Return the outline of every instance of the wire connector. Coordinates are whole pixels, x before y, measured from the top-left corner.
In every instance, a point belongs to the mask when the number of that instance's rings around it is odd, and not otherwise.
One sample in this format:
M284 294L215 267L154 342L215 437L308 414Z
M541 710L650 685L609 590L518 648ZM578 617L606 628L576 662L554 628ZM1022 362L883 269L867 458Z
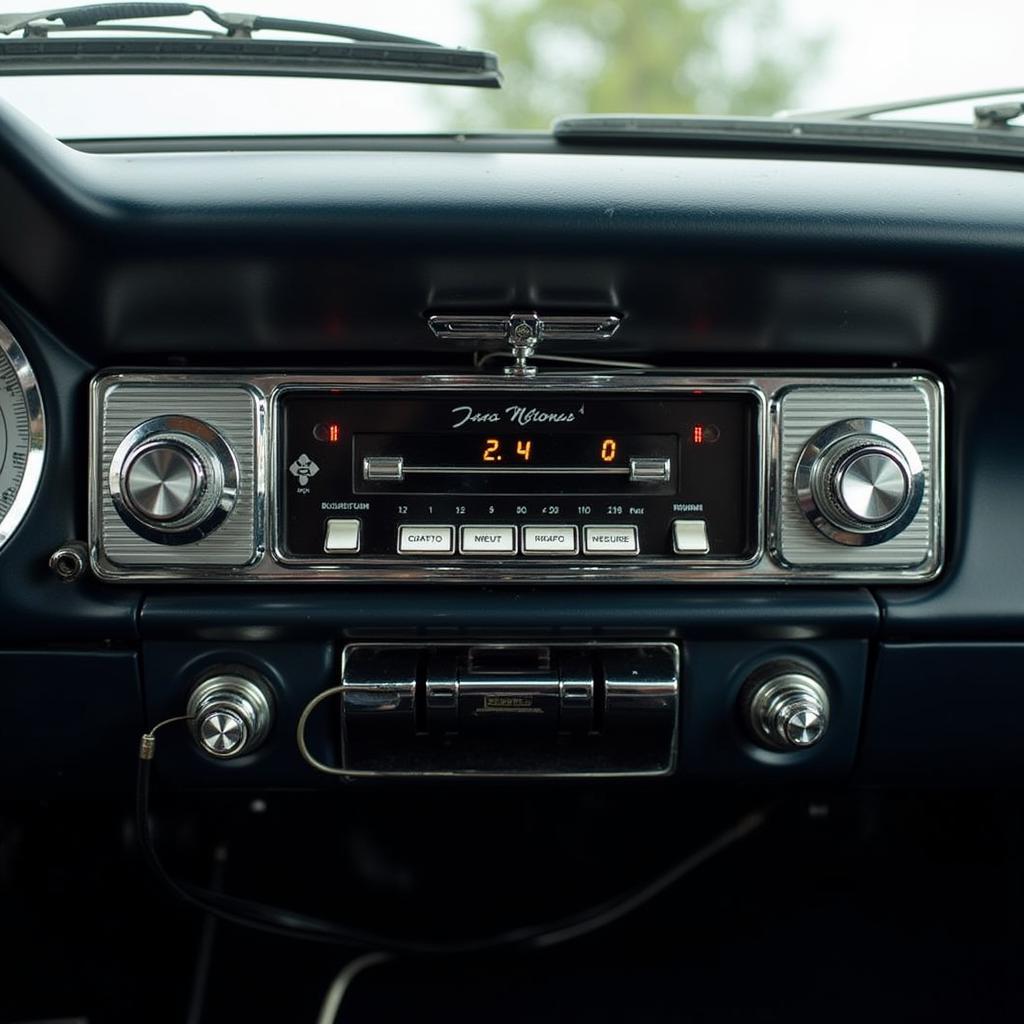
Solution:
M187 714L166 719L158 723L150 730L142 735L139 746L139 760L144 761L152 761L155 755L156 738L155 733L164 726L178 722L191 721L195 717Z

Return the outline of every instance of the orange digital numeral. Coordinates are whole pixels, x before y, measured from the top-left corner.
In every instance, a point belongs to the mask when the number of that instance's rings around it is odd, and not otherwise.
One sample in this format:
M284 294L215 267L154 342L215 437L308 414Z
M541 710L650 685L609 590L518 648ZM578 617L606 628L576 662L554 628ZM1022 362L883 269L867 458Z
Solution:
M600 455L601 460L607 463L615 460L617 452L617 443L614 439L608 438L603 441L601 446Z
M484 452L482 457L484 461L490 462L499 460L498 452L500 445L499 439L486 439Z
M516 448L516 453L522 457L526 462L530 461L531 456L532 444L532 440L518 440Z

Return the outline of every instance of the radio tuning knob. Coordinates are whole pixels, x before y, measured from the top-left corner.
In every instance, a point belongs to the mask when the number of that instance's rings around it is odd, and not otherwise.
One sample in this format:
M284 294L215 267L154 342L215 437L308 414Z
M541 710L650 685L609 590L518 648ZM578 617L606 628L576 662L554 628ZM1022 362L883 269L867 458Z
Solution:
M829 725L829 699L823 683L807 668L799 664L775 663L759 671L745 686L742 706L747 728L754 740L761 746L778 751L798 751L815 745L824 737Z
M814 527L835 542L847 545L874 545L893 538L908 526L920 508L925 486L923 467L919 454L909 439L889 424L872 419L853 419L835 423L821 430L806 444L797 461L794 477L796 501Z
M123 471L123 490L125 498L140 518L152 523L172 523L188 515L202 498L206 482L203 462L195 451L185 444L173 439L157 439L144 444L131 455Z
M272 715L266 682L250 679L244 670L225 669L220 673L206 678L195 687L189 698L186 713L191 721L193 738L202 751L211 756L225 759L237 757L250 752L260 745L269 731Z
M206 423L189 417L167 416L148 420L137 427L123 439L111 460L108 483L113 504L121 518L140 536L162 544L183 544L197 541L217 528L234 508L238 489L238 467L233 452L221 435Z

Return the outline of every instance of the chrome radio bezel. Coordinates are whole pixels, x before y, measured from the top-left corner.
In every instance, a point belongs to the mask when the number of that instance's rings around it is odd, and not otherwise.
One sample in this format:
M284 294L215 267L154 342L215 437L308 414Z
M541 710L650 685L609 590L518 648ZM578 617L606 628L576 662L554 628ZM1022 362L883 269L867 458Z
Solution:
M920 583L935 579L943 567L943 512L945 489L944 388L930 373L879 371L762 373L746 376L724 373L686 375L669 371L624 371L592 373L542 373L527 379L491 374L456 374L230 373L203 370L190 373L118 370L98 374L91 386L89 544L92 570L103 581L133 583L149 581L205 583L268 582L535 584L610 583L618 584L743 583ZM362 555L301 560L287 556L282 547L277 495L282 482L276 452L283 396L296 393L327 393L340 387L352 393L450 391L464 395L466 390L599 393L629 396L694 391L752 396L756 403L756 547L749 559L640 555L600 562L579 556L539 560L495 557L369 557ZM254 552L250 560L238 565L174 565L167 546L153 545L164 562L123 564L112 562L104 551L101 528L107 468L103 463L102 413L108 394L121 385L213 387L236 386L251 392L255 406ZM789 389L810 386L826 388L913 388L925 394L933 454L931 469L930 542L926 557L911 567L884 564L797 566L787 562L778 546L781 488L779 459L780 405Z

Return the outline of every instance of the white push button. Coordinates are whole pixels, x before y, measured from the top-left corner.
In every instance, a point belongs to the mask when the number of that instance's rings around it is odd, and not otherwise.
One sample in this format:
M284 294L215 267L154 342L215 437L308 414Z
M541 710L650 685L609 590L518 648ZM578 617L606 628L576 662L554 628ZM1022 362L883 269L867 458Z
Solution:
M578 549L576 526L522 526L522 550L524 554L558 555L563 554L576 554Z
M516 553L516 528L511 526L481 526L465 525L460 527L460 549L463 554L472 555L494 555Z
M610 526L584 526L584 550L586 554L610 554L629 555L638 553L638 546L637 527L630 525L621 526L614 525Z
M706 554L709 550L705 520L674 520L673 525L673 546L676 554Z
M331 519L327 521L324 551L328 553L337 553L341 552L354 553L360 550L360 534L361 524L359 519Z
M398 550L399 554L434 554L438 553L451 554L454 549L454 526L416 526L399 527Z

